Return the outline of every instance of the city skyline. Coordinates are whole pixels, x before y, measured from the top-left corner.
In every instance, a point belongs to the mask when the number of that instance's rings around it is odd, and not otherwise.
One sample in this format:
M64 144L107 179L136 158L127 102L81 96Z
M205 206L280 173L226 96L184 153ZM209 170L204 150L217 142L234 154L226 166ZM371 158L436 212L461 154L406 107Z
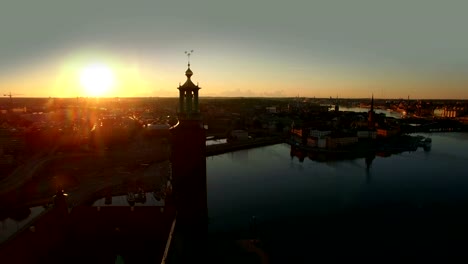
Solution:
M25 2L10 1L4 4L0 14L0 33L4 41L0 47L0 88L3 94L19 94L23 97L175 97L177 84L184 81L183 75L187 62L184 51L193 49L192 65L194 83L198 81L204 96L237 97L314 97L367 98L372 94L378 98L468 99L467 79L468 63L468 38L463 33L468 20L463 14L468 4L458 1L395 1L389 2L365 1L295 1L291 2L271 1L240 1L223 3L212 1L185 2L141 1L136 2L112 1L63 3L59 1ZM95 83L108 86L104 89ZM97 70L93 73L89 74L89 69Z

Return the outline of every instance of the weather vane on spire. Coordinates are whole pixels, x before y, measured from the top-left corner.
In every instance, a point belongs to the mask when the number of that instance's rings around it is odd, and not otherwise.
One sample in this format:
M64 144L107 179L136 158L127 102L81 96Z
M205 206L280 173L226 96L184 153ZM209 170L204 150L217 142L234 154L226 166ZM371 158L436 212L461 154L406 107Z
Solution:
M185 51L186 56L187 54L188 60L188 66L190 66L190 58L191 54L195 51L193 50L189 50L191 51Z

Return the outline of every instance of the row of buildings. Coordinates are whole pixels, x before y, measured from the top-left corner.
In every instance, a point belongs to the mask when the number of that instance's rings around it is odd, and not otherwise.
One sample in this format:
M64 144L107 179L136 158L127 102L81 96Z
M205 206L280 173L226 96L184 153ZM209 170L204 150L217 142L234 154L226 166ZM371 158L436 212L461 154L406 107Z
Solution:
M350 116L344 117L337 109L335 112L336 116L331 121L327 120L320 120L310 125L303 125L300 127L291 126L291 140L297 144L301 144L307 147L325 149L337 149L356 144L361 141L372 140L379 138L389 138L400 134L401 130L399 126L396 122L392 122L384 116L376 114L374 110L374 102L372 97L371 103L371 107L367 115L367 120L363 118L363 114L355 113Z

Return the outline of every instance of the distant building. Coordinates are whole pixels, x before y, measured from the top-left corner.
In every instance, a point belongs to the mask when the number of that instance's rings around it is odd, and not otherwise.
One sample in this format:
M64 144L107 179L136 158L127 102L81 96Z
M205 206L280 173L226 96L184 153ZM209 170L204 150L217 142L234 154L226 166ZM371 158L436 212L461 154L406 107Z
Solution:
M269 113L278 113L278 110L276 106L269 106L271 107L266 107L266 111Z
M373 130L358 130L357 133L357 137L360 139L376 139L377 135L377 131Z
M450 118L454 118L462 116L466 111L467 110L463 107L444 107L442 108L441 108L434 110L434 115L439 117Z
M27 108L25 107L15 107L17 108L6 109L2 109L1 108L0 113L4 114L11 113L25 113L27 112Z
M293 128L291 130L291 134L296 135L300 137L302 137L303 130L301 128L297 129Z
M374 98L372 94L372 96L370 110L368 113L368 126L369 130L373 130L375 127L375 119L374 102Z
M312 147L323 148L327 148L327 138L325 137L321 138L313 137L308 137L307 140L307 146Z
M358 142L358 137L356 136L346 136L342 135L344 136L334 137L327 137L327 147L330 148L335 149L333 148L338 148L354 144Z
M377 128L377 136L380 137L384 137L384 138L388 137L392 137L400 134L400 129L396 127L390 127L386 128L382 127L378 127L380 128Z
M230 137L231 139L237 141L244 141L249 139L249 136L247 131L243 130L233 130L232 132L231 130Z
M310 130L309 135L309 136L319 138L321 138L330 134L331 134L332 131L328 130L318 130L314 129L316 130Z

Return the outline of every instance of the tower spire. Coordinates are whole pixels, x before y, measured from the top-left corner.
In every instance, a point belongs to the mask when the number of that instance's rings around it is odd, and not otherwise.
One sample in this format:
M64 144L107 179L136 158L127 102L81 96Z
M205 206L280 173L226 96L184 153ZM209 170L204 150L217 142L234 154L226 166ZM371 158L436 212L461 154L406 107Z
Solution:
M185 51L186 56L187 54L188 63L188 67L190 67L190 58L191 54L195 51L193 50L189 50L191 51Z

